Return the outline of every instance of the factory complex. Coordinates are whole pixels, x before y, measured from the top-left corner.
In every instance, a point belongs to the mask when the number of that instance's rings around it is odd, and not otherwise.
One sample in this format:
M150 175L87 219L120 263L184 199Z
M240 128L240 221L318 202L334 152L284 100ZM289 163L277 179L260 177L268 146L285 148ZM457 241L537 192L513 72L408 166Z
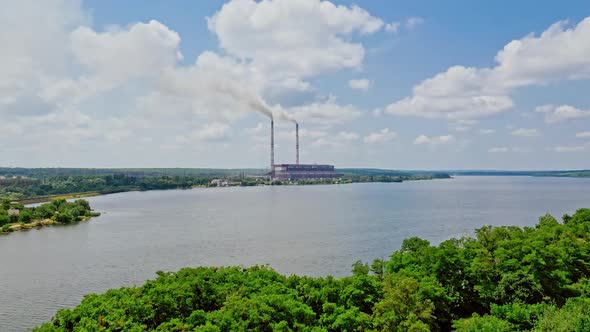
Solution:
M324 179L331 179L340 177L342 175L335 172L335 169L333 165L300 164L299 159L299 124L296 122L296 153L295 164L275 164L274 159L274 121L271 119L271 157L269 178L273 179L282 180Z

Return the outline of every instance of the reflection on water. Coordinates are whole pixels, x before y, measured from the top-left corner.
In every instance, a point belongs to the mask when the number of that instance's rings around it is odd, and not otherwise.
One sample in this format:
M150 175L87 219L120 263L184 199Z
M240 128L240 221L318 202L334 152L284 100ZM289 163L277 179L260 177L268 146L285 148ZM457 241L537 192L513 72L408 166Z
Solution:
M534 225L538 216L548 212L560 216L581 207L590 207L590 179L510 177L461 177L451 180L422 181L401 183L312 186L225 188L124 193L90 198L91 205L104 215L89 222L71 226L45 228L0 237L1 266L0 271L0 331L21 331L48 320L60 307L77 305L84 294L127 285L140 284L160 270L176 270L184 266L269 264L280 272L288 274L328 275L348 275L351 264L358 259L369 261L376 257L385 258L399 247L404 237L419 236L436 243L451 237L472 234L474 229L484 225Z

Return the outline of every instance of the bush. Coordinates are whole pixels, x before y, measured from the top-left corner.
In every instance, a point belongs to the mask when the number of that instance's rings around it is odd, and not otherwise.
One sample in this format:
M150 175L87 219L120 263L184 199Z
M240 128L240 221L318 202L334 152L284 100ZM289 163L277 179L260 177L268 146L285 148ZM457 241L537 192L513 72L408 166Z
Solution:
M19 220L18 218L19 223L30 223L33 219L33 215L30 210L26 209L22 210L21 210L19 214Z
M8 224L11 222L10 217L6 214L0 214L0 226Z

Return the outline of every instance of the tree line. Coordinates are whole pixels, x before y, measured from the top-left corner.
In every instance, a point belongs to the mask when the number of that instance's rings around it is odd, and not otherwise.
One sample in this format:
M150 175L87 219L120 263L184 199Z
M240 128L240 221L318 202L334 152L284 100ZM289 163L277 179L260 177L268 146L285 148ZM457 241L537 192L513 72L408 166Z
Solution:
M428 241L415 237L404 240L400 249L392 254L388 260L375 260L371 263L355 262L350 277L338 278L328 277L284 276L265 266L245 267L210 267L186 268L176 272L158 272L157 277L141 286L110 290L100 295L88 294L76 308L59 310L51 321L36 328L37 332L62 331L382 331L590 331L590 209L580 209L573 216L565 215L560 223L549 214L541 217L535 227L482 227L471 237L454 238L433 246Z
M120 191L143 190L184 189L199 185L205 185L209 184L211 179L207 177L195 176L148 176L144 177L130 176L123 174L109 174L105 175L62 175L44 178L31 178L15 177L0 179L0 196L9 197L13 199L18 199L42 196L60 195L76 193L94 192L103 193Z

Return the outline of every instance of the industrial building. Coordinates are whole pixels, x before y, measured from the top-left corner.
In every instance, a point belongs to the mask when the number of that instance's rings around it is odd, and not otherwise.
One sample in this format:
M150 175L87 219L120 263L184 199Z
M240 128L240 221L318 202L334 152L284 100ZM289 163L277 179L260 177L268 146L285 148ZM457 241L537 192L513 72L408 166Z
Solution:
M301 164L299 161L299 124L296 122L296 153L295 164L274 164L274 121L271 120L271 170L269 174L271 179L288 180L317 179L331 179L340 177L342 175L335 172L335 169L333 165Z
M277 164L274 168L274 179L287 180L314 179L327 179L340 177L341 175L335 172L333 165L300 164Z

